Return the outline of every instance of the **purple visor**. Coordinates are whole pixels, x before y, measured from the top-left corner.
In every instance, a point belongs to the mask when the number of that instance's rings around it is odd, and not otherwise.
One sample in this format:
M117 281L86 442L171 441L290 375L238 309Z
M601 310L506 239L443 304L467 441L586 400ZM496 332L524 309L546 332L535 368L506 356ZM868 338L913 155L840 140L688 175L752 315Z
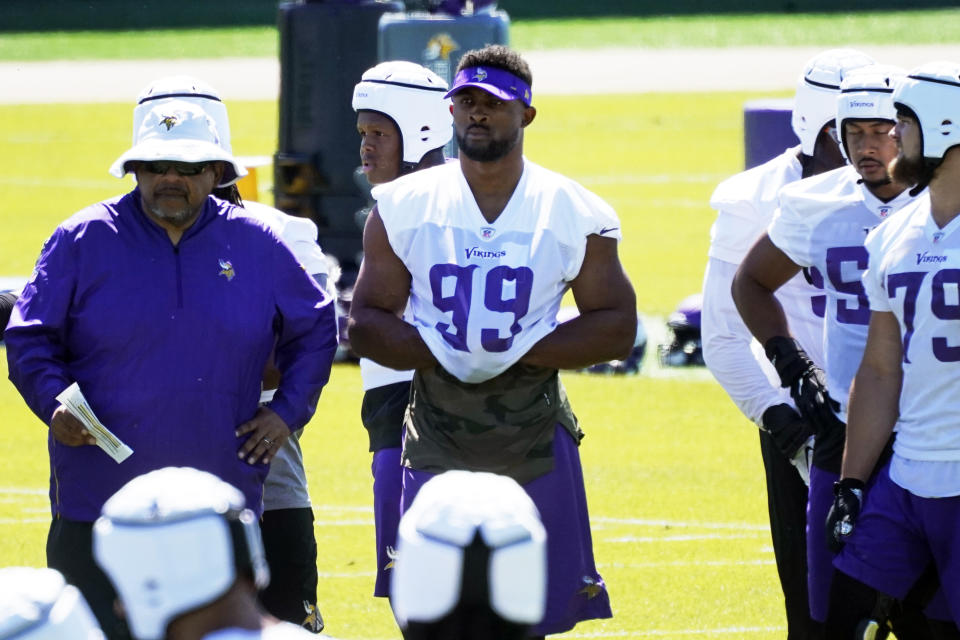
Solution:
M505 70L492 67L468 67L459 71L454 79L453 85L444 97L450 97L464 87L477 87L503 100L512 100L519 99L529 107L532 101L532 94L529 85L520 78Z

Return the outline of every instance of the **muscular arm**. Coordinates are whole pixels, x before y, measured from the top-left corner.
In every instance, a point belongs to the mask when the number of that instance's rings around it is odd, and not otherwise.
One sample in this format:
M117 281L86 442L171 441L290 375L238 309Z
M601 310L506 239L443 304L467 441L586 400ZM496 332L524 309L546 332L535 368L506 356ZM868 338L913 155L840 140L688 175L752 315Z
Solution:
M551 368L580 368L608 360L627 357L635 342L637 321L635 292L618 258L616 240L591 234L587 239L585 257L578 275L570 284L580 315L561 325L534 345L520 360L525 363Z
M404 321L402 315L408 301L411 281L410 273L389 244L385 227L375 207L366 221L363 240L364 256L353 294L348 325L348 331L351 347L358 355L367 357L385 366L400 370L426 368L436 365L436 360L414 326Z
M855 478L865 482L870 476L879 457L890 436L899 414L899 401L902 378L902 343L898 321L892 313L872 311L867 342L862 361L852 385L848 410L848 420L841 476Z
M743 260L733 279L731 293L739 313L747 327L760 343L764 344L773 336L790 336L788 323L782 307L774 293L800 271L800 267L795 263L769 239L765 232L758 239Z

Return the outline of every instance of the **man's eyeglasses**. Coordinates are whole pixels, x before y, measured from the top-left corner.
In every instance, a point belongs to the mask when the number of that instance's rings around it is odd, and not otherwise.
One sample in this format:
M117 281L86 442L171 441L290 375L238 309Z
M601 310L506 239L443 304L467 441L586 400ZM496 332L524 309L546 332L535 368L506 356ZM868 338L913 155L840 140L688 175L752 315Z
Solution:
M207 162L193 163L170 161L153 161L151 162L143 162L139 165L144 168L147 172L158 175L165 175L172 167L179 176L195 176L201 174L211 163Z

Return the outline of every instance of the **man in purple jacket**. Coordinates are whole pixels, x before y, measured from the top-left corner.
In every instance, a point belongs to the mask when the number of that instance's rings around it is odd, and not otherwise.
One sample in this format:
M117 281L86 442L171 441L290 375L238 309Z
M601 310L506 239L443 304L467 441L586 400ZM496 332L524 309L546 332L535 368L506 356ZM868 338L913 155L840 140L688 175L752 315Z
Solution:
M245 172L220 145L214 118L194 103L176 100L159 105L143 117L134 133L134 144L110 169L117 178L135 172L138 185L131 193L87 207L60 225L47 242L16 306L5 336L10 377L34 413L50 427L52 523L47 542L47 562L83 591L109 638L127 638L125 626L113 614L113 590L92 559L91 529L106 499L133 477L166 466L192 466L212 473L242 490L249 505L258 512L269 463L292 430L303 427L314 412L321 388L327 381L338 338L333 303L304 270L278 237L241 209L210 196L214 187L229 185ZM75 381L101 423L134 451L120 464L95 445L93 437L56 397ZM263 368L273 347L283 378L272 401L258 409Z

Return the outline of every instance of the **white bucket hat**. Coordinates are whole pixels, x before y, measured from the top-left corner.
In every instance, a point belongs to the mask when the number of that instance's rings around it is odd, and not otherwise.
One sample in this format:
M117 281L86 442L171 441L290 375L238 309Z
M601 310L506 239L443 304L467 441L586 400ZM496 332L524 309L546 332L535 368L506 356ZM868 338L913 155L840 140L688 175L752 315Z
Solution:
M121 178L132 169L131 163L135 161L176 161L193 163L211 161L221 161L226 164L220 187L228 186L247 174L246 169L235 160L231 153L223 148L215 119L199 105L185 100L170 100L157 104L144 114L138 130L134 133L134 145L113 163L109 172L116 177Z
M168 104L176 99L199 105L213 120L220 138L220 146L232 154L230 128L226 107L216 89L203 81L185 74L157 79L141 91L133 115L133 131L134 145L136 141L136 137L144 118L149 111L159 104Z

